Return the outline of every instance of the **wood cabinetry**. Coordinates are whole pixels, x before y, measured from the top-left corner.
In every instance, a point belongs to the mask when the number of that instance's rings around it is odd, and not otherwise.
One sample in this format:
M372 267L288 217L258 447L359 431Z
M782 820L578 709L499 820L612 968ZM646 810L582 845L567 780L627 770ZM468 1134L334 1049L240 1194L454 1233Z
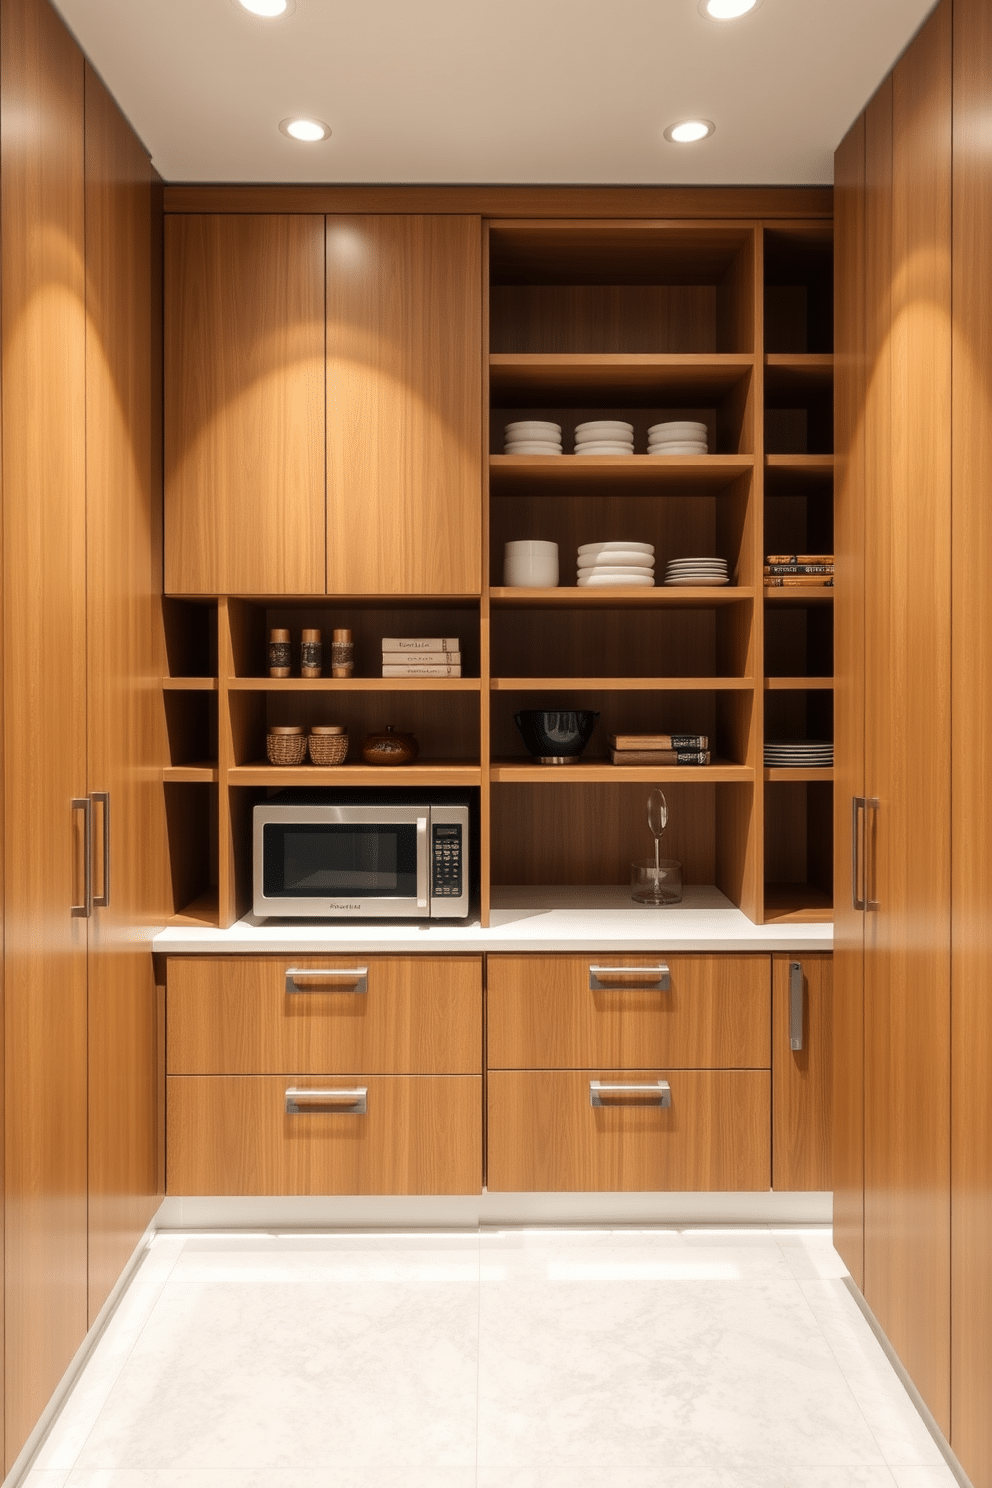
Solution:
M772 957L772 1068L773 1072L772 1185L776 1190L829 1192L832 1186L833 1007L832 956L797 954Z

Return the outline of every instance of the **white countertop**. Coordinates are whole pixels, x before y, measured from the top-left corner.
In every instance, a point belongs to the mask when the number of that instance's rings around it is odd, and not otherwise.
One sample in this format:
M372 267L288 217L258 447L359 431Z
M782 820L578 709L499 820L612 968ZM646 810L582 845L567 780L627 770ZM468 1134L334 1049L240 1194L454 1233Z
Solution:
M338 953L567 952L746 951L831 951L833 940L833 924L779 923L757 927L715 887L687 887L682 905L662 908L633 904L626 887L546 887L494 888L491 926L484 930L477 919L462 923L400 921L386 922L312 922L264 920L248 915L227 930L178 926L165 929L154 938L153 949L161 954L303 954Z

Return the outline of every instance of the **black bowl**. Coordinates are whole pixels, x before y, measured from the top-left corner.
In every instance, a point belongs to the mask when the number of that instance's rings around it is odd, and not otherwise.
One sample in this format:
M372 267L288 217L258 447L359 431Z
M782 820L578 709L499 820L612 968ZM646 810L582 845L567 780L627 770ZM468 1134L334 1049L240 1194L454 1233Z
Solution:
M577 758L586 746L600 714L590 710L561 710L542 709L521 711L515 714L514 718L528 751L537 758Z

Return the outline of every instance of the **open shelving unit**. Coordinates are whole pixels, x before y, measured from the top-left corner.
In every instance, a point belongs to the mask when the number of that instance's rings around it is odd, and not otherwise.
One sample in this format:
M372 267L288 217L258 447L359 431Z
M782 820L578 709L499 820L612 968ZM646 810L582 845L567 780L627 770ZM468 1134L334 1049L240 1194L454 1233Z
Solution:
M251 904L251 808L272 790L298 785L469 787L480 795L482 918L501 891L625 885L631 859L648 853L645 800L653 785L663 786L671 809L664 851L683 860L686 884L714 884L755 921L830 918L832 770L764 769L764 737L828 737L832 729L833 591L822 587L764 588L762 566L768 551L833 551L831 226L821 221L708 223L523 220L484 223L488 342L484 356L483 566L478 594L418 597L233 595L165 602L170 674L163 682L171 755L163 775L168 800L177 919L184 923L232 924ZM572 452L575 424L596 417L623 417L635 426L635 450L646 451L648 426L671 416L706 421L712 454L689 458L575 456ZM266 634L273 626L323 631L347 625L356 637L353 679L271 679L265 674ZM514 711L537 706L593 708L601 717L580 764L553 769L531 761L513 722ZM659 588L579 590L572 567L579 543L613 538L653 542ZM352 744L346 763L334 769L272 767L264 758L267 726L345 723ZM390 635L459 635L465 675L458 679L382 679L379 646ZM644 731L706 733L713 757L707 767L616 767L608 760L607 734ZM506 588L502 582L503 545L518 538L544 538L559 545L560 584L554 589ZM566 454L533 458L502 455L504 424L525 416L560 422ZM421 756L412 767L372 768L361 761L361 738L388 723L417 735ZM667 560L705 554L725 557L732 579L725 588L664 588Z

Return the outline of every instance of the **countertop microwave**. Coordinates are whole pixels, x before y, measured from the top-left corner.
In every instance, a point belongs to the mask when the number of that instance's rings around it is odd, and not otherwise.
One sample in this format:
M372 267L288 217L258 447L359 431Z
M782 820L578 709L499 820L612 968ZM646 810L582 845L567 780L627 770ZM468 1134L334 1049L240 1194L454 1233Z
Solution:
M383 790L372 791L284 791L253 808L253 908L256 916L325 919L399 918L414 919L460 919L469 915L475 846L472 820L476 813L469 795L450 791Z

